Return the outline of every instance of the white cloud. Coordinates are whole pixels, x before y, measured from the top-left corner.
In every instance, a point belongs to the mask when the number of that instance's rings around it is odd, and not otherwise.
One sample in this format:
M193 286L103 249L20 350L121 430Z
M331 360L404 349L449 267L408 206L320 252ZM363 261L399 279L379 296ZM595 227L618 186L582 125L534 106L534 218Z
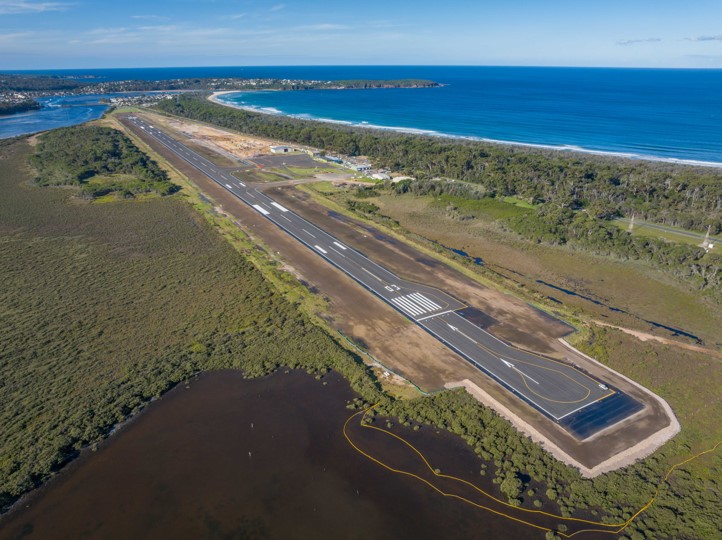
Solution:
M277 4L271 7L269 11L274 12L280 11L286 7L286 4L280 3L281 4Z
M0 34L0 43L11 43L16 40L24 38L29 36L33 33L29 32L17 32L15 33Z
M343 30L350 29L351 27L347 25L339 24L323 23L310 25L300 26L296 28L297 30L320 31Z
M650 43L659 42L663 41L659 38L647 38L643 39L633 39L618 41L616 45L626 46L643 43Z
M132 19L141 20L156 20L160 21L163 20L167 20L170 18L166 16L152 15L132 15L131 17Z
M722 41L722 35L717 35L713 36L700 36L693 38L686 38L686 40L691 41L699 42L716 41Z
M0 14L11 14L34 13L38 13L52 11L63 11L74 5L70 3L56 2L35 2L27 0L0 0Z
M170 32L178 30L178 27L174 25L157 25L153 26L142 26L137 29L144 32L154 32L158 33L163 32Z

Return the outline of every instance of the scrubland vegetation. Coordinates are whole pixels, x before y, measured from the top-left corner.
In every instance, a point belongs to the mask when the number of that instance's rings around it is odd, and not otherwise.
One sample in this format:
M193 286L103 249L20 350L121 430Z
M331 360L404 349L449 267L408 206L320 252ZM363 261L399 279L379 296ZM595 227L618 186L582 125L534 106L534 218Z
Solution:
M273 289L256 269L177 196L107 204L74 201L72 190L32 186L33 173L26 163L31 150L25 141L10 141L0 145L0 240L3 255L0 267L0 325L3 329L0 350L0 506L5 506L41 482L77 454L82 447L99 441L116 425L180 381L207 369L240 368L249 376L268 374L281 365L322 373L331 368L342 373L368 401L379 396L366 368ZM65 133L66 148L83 148L81 141L74 141ZM85 131L70 131L82 137Z

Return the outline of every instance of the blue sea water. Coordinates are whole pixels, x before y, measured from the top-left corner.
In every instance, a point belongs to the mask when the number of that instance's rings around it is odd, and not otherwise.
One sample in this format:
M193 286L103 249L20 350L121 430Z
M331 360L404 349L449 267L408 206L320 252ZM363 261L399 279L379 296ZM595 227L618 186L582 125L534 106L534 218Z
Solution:
M430 79L447 85L440 88L286 92L246 92L221 96L226 103L271 113L405 131L418 132L658 159L722 164L722 70L622 69L581 68L384 66L328 66L294 67L230 67L87 70L41 72L71 76L94 76L102 80L179 78L184 77L264 77L318 80L416 78ZM0 137L4 130L0 119Z

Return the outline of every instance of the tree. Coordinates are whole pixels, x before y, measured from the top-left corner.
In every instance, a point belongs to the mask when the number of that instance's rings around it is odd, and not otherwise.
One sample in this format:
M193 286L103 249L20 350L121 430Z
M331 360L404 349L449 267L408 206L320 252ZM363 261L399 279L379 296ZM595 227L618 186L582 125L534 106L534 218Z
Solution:
M521 481L515 474L507 476L501 484L500 487L501 492L507 496L509 500L516 499L521 493L523 486Z

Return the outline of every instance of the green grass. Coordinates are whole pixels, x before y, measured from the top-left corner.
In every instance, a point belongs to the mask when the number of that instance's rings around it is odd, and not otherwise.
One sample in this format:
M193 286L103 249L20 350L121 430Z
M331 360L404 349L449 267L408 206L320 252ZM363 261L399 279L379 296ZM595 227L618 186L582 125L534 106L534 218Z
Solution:
M683 229L669 226L664 226L673 230L662 230L648 226L643 222L636 222L632 234L635 236L643 236L663 239L669 242L693 245L700 245L702 242L702 238L691 236L685 233L690 232ZM629 220L623 219L612 220L613 224L626 231L629 227ZM722 246L722 238L711 236L712 241L716 244Z
M510 201L501 200L494 198L484 198L477 200L453 196L444 194L436 198L435 204L445 206L451 205L456 208L461 212L477 218L497 220L523 215L529 213L533 207L530 205L517 204Z
M531 204L526 201L516 197L510 196L501 197L502 201L522 208L533 209L538 207L532 204Z
M255 266L214 231L215 227L178 196L129 202L85 203L74 200L69 189L30 187L30 172L25 164L30 148L25 142L0 145L0 248L2 252L0 300L0 404L0 506L4 506L51 475L84 446L100 440L117 424L178 382L203 369L241 368L250 376L265 374L282 364L321 373L330 368L338 370L365 395L378 396L366 369L272 286Z
M332 182L326 181L320 181L312 183L306 185L307 188L311 189L316 192L323 195L328 195L338 193L339 189Z

